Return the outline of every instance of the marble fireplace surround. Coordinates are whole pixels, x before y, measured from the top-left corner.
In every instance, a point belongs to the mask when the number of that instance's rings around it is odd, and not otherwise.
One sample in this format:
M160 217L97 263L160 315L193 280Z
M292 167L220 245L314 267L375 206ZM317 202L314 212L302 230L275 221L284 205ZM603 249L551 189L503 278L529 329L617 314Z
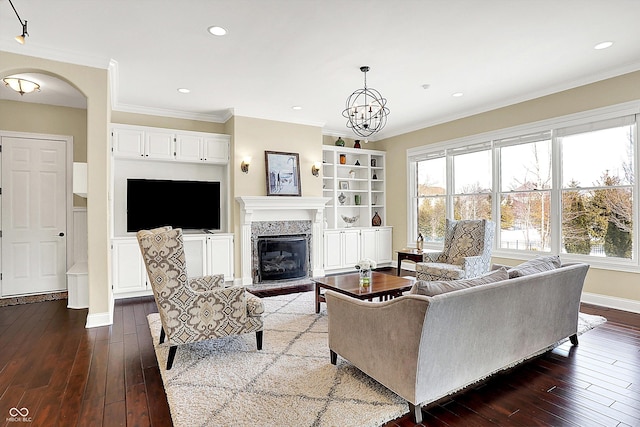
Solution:
M323 217L325 206L330 199L326 197L262 196L243 196L235 198L240 206L240 239L241 285L253 285L252 270L252 222L305 221L311 221L310 246L311 250L310 259L310 271L312 276L324 276L323 261L324 252L323 237Z

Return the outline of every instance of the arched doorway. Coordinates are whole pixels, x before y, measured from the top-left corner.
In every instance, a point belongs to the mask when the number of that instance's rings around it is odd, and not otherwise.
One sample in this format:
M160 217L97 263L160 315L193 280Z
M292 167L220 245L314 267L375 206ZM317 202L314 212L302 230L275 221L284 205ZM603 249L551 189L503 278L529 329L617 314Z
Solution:
M63 294L66 289L66 272L78 259L86 261L86 230L78 232L75 226L78 222L84 224L82 216L86 217L86 201L71 195L71 172L74 161L86 161L87 121L87 101L83 94L62 79L49 74L31 72L27 73L11 73L10 76L32 81L40 85L40 91L22 95L4 86L0 90L0 137L2 141L2 176L3 200L0 219L3 229L1 258L3 274L0 284L0 294L3 298L14 296L26 297L44 294Z

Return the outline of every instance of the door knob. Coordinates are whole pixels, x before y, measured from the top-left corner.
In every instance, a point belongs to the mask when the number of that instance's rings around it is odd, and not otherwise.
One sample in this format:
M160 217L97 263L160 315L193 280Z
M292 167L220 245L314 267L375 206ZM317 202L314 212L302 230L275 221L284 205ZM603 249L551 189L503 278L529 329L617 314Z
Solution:
M58 235L61 237L62 237L66 234L64 232L60 232Z

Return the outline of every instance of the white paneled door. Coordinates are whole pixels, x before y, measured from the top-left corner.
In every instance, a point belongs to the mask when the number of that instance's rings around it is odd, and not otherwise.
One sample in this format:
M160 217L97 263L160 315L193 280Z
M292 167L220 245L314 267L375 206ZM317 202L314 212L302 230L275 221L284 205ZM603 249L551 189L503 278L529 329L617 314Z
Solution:
M2 137L2 189L1 202L2 243L1 247L2 273L1 291L3 296L21 295L66 290L66 170L66 146L64 141L14 137Z

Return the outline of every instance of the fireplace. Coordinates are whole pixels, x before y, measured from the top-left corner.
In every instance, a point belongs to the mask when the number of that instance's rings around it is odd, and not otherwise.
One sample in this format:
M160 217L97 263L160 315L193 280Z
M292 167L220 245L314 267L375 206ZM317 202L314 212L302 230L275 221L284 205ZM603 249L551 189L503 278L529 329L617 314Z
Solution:
M330 199L325 197L261 196L242 196L236 198L240 206L241 233L240 246L241 281L243 285L250 285L259 281L258 272L257 239L281 237L283 238L304 236L306 240L306 255L307 265L304 277L324 276L323 261L324 250L323 241L323 221L325 205Z
M262 237L257 239L257 256L258 260L257 275L258 282L276 281L303 278L308 276L308 266L309 262L308 249L308 239L304 236L273 236L271 237Z

